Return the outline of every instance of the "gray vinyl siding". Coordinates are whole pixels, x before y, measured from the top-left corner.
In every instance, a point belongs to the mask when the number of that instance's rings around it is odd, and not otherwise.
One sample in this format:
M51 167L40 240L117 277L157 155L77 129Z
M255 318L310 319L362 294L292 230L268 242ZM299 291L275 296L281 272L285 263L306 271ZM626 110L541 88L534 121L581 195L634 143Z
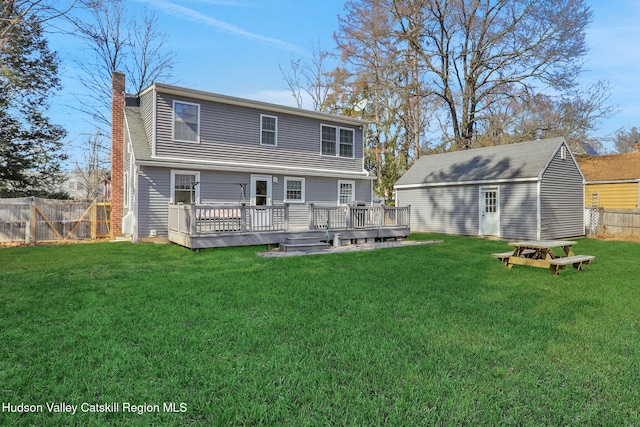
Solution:
M177 171L181 169L149 167L142 167L138 179L139 184L138 197L138 231L140 239L150 236L150 230L155 229L158 236L166 236L168 232L168 209L171 193L171 170ZM240 172L228 172L200 170L200 179L199 190L201 204L233 204L250 203L251 191L251 174ZM305 203L290 203L290 228L307 228L309 221L308 205L312 203L336 206L338 194L338 179L333 178L311 177L298 176L305 178ZM271 175L272 179L277 177L277 182L272 182L272 205L282 205L284 201L284 181L285 175ZM367 180L355 181L356 200L364 201L369 204L371 200L371 182ZM194 168L184 170L199 171ZM243 186L246 190L243 194Z
M275 114L265 110L183 98L177 98L164 94L157 94L156 155L172 158L181 158L205 161L234 162L248 164L317 169L362 173L363 141L362 130L355 126L347 126L316 119L286 114ZM200 142L174 142L172 134L173 124L173 116L172 109L174 100L196 103L200 105ZM321 124L340 126L354 130L354 159L329 156L321 156L320 151L320 138ZM260 146L260 114L277 116L277 146Z
M500 185L500 237L510 239L537 239L537 182L529 183L517 183Z
M541 239L554 239L580 236L584 235L584 186L581 174L576 163L571 158L568 152L566 160L561 160L559 149L543 174L541 185Z
M478 209L479 197L479 191L477 186L468 185L462 186L431 187L414 189L402 189L397 191L398 205L403 206L411 205L411 230L418 232L433 232L449 234L470 235L477 235L479 228L479 213Z
M170 169L150 167L142 167L138 176L138 238L150 237L150 230L155 229L158 236L168 236L168 208L170 197L170 184L171 176Z

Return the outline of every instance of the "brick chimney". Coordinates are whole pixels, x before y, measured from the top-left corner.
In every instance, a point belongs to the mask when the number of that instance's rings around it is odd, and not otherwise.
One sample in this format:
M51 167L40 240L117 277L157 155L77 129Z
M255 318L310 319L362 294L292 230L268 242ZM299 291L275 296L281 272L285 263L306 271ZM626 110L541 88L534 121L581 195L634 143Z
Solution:
M115 71L112 76L112 114L111 155L111 239L122 235L122 224L124 200L124 117L125 95L125 73Z

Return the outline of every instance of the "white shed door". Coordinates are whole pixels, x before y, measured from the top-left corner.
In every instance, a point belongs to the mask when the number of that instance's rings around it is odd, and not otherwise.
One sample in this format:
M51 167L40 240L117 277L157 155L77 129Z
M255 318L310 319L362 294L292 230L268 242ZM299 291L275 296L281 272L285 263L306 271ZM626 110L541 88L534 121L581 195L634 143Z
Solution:
M481 187L480 192L480 235L489 236L499 236L500 225L499 216L499 187Z

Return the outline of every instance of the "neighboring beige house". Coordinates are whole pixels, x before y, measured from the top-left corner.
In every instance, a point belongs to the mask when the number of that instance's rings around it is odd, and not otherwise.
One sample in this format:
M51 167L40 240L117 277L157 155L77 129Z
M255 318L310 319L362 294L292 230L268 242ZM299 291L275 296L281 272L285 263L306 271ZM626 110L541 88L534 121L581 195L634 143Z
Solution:
M585 206L590 206L608 209L635 209L640 207L640 152L636 151L630 153L598 156L590 156L578 155L576 159L585 177Z

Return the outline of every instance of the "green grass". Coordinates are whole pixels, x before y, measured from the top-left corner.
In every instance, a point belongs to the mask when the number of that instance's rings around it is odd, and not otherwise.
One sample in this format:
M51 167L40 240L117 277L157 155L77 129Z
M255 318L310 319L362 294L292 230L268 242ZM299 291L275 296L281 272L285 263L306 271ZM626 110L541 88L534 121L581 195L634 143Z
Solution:
M427 425L640 425L640 244L580 239L573 252L598 257L583 272L568 268L555 278L548 270L518 266L508 270L489 254L508 250L507 243L452 236L416 235L415 239L443 238L443 244L291 258L259 258L254 253L264 248L224 248L192 252L174 245L107 243L69 246L0 248L0 404L42 404L44 413L0 413L0 425L310 425L314 426ZM117 413L51 413L46 402L66 402L74 405L119 402ZM157 404L161 412L134 414L123 410L123 402ZM186 403L186 412L162 412L164 402Z

